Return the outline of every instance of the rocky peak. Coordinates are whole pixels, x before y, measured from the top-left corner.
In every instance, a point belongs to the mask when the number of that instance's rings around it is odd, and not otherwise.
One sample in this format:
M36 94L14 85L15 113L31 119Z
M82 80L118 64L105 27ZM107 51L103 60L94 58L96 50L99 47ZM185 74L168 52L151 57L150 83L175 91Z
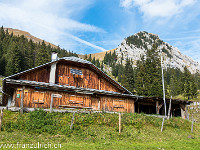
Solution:
M116 53L118 57L118 62L122 61L123 64L125 64L125 60L128 58L132 60L133 61L133 65L135 68L137 60L140 60L142 56L146 57L146 52L150 49L152 48L153 44L155 44L159 47L158 51L162 52L164 66L165 68L169 67L174 68L178 68L182 71L183 71L185 66L189 69L191 73L195 73L200 71L200 65L199 63L194 61L191 57L186 56L181 53L178 48L174 47L160 39L156 34L149 33L145 31L144 31L137 33L124 39L121 44L117 47L116 52Z

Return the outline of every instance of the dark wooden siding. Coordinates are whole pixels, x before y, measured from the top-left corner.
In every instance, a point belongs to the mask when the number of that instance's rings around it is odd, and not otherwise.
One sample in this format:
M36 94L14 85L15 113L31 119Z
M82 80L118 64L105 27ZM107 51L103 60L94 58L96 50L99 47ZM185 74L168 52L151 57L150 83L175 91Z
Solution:
M125 98L121 97L105 96L106 95L97 96L78 94L62 92L51 91L43 90L39 90L31 88L25 88L24 93L24 107L35 108L50 108L51 96L52 92L54 94L61 94L63 98L54 98L53 101L53 108L59 108L60 105L76 106L81 107L92 107L94 111L95 110L115 111L118 112L134 112L134 100L132 99ZM13 97L15 101L15 106L20 107L21 96L22 92L22 88L20 87L15 89L14 95Z
M45 68L37 69L21 75L19 78L19 79L24 80L34 81L41 82L49 83L49 82L50 66L46 66Z

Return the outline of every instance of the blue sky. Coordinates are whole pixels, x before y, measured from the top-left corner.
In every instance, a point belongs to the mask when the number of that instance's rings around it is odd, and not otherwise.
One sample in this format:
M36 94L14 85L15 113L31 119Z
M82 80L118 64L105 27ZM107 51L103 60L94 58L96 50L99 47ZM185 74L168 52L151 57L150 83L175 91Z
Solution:
M117 47L124 38L140 31L145 31L156 34L163 40L176 47L184 54L190 56L195 60L200 61L200 2L197 0L122 0L0 0L0 25L6 27L18 29L26 31L35 36L57 45L68 50L73 50L74 52L83 54L88 53L94 53L112 49Z

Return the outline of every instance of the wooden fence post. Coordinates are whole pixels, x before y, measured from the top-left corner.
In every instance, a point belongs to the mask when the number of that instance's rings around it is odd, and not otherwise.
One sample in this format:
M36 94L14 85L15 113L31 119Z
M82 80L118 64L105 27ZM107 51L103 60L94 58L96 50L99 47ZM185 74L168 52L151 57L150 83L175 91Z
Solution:
M164 122L165 118L163 116L163 118L161 129L161 133L163 130Z
M21 96L21 100L20 109L20 113L23 114L23 106L24 96L24 92L25 86L23 86Z
M194 122L193 113L192 116L192 120L191 131L193 134L193 126Z
M50 114L52 112L53 106L53 100L54 94L51 94L51 98L50 109Z
M74 121L75 113L74 111L73 114L71 122L70 129L72 129Z
M168 115L167 119L171 118L170 117L171 108L171 104L172 96L171 97L169 107L168 111Z
M0 118L0 132L1 130L3 117L3 109L1 109Z
M119 113L119 134L121 134L121 113Z
M159 114L159 103L160 102L156 101L156 114Z

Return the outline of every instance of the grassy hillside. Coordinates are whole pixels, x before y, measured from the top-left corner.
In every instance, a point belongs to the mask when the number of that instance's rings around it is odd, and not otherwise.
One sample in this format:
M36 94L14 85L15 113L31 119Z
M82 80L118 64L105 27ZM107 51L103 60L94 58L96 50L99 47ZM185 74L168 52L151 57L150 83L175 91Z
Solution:
M16 36L20 36L24 35L27 39L31 40L30 39L35 43L40 43L38 42L42 43L43 41L43 40L36 37L32 35L28 32L17 29L7 28L3 28L6 30L8 29L8 32L9 34L14 33L12 34ZM50 44L52 46L50 47L57 48L59 47L51 43L45 41L45 44L48 45Z
M92 59L94 57L96 58L94 59L99 59L101 62L103 60L106 53L107 52L108 53L112 52L111 53L115 52L113 51L117 49L111 49L113 50L108 50L103 52L95 53L91 54ZM77 55L81 58L84 58L86 56L84 55ZM89 57L90 54L86 55Z
M76 114L72 131L69 127L71 123L72 114L70 113L63 114L59 113L46 113L42 111L37 111L20 115L16 113L5 110L2 131L0 134L0 146L3 144L19 144L37 144L38 142L41 144L49 143L54 144L61 144L62 149L198 149L200 146L200 128L199 124L195 124L194 129L194 133L190 133L191 122L178 118L174 118L165 121L164 127L164 131L160 133L160 130L162 119L150 117L143 114L122 114L122 134L118 133L118 114Z

